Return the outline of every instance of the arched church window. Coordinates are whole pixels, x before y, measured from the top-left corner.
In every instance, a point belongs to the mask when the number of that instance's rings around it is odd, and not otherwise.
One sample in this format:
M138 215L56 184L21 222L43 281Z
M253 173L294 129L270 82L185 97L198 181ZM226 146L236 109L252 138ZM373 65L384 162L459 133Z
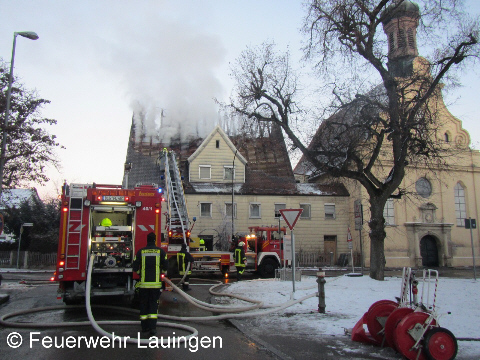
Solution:
M464 221L466 217L466 209L465 190L463 186L459 183L457 183L454 188L455 208L455 212L456 216L457 226L464 226Z

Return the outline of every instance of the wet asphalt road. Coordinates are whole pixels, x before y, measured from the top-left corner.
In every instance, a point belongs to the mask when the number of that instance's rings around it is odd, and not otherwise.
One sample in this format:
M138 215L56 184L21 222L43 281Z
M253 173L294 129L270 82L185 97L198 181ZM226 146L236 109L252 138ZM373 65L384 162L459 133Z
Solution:
M209 322L191 322L187 323L198 330L200 339L205 339L203 343L188 342L187 346L177 344L174 349L173 341L167 349L154 342L146 345L137 344L114 344L104 342L102 346L99 339L94 349L91 341L89 349L86 342L102 338L91 326L45 329L16 329L0 327L0 346L2 359L57 359L66 358L70 360L79 359L84 360L93 356L108 359L155 359L159 358L178 359L192 358L201 359L273 359L277 357L244 335L227 321L213 321ZM56 285L40 282L35 280L26 282L39 285L10 286L18 281L4 280L0 292L10 294L10 300L0 307L0 315L20 310L55 305L62 305L61 301L56 301ZM70 321L88 321L85 309L70 309L23 315L14 319L19 322L52 323L60 323ZM198 316L211 315L211 313L194 308L174 292L164 292L161 296L160 313L184 316ZM113 325L104 325L107 331L113 332L123 340L127 336L137 341L139 326ZM122 314L108 310L94 310L94 315L97 320L138 320L137 315ZM192 286L191 295L206 301L210 300L208 289L214 282L208 281ZM187 331L162 326L158 328L157 337L189 335ZM17 346L20 336L23 341L16 349L8 345L8 341L14 342ZM99 303L115 303L115 299L104 298Z
M76 339L83 337L94 339L100 337L91 326L60 329L22 329L0 328L0 350L2 359L36 358L41 359L58 359L65 356L73 360L94 356L135 359L165 358L174 359L196 358L201 359L313 359L368 359L399 360L403 358L389 348L381 348L352 342L348 336L320 336L303 332L280 333L274 329L267 333L258 326L259 319L251 318L231 321L191 322L187 324L199 330L199 337L222 337L222 347L200 348L196 352L194 346L183 348L158 349L131 344L119 347L108 345L103 348L99 345L94 349L81 344L80 348L45 348L38 339L56 339L60 342L70 336ZM32 273L26 274L10 273L5 275L0 293L10 293L10 301L0 307L0 315L23 309L63 304L56 300L56 286L45 282L51 273ZM182 316L204 316L212 313L193 307L177 294L172 292L164 292L161 296L161 300L159 313ZM40 313L18 317L16 321L33 322L87 321L86 310L76 310L59 310L48 313ZM202 282L193 280L191 295L206 302L212 301L208 288L222 278L218 275L213 279L204 278ZM112 311L94 310L94 316L99 319L118 320L136 320L136 316L117 313ZM110 325L104 327L119 336L129 336L136 338L136 328L131 326L117 325ZM7 346L7 338L13 332L18 332L25 341L16 349ZM160 326L157 336L188 335L185 331ZM462 269L441 275L455 277L470 277L470 271ZM24 278L29 285L9 287L9 284L16 284ZM113 299L104 299L99 303L109 303Z

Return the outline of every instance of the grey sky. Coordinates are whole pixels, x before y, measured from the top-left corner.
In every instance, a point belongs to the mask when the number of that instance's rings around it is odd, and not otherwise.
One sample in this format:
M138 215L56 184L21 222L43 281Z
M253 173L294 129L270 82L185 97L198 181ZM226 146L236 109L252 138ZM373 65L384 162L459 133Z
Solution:
M200 127L203 135L213 129L217 109L212 98L226 99L233 85L229 76L229 66L246 46L259 44L267 40L274 40L282 51L289 48L295 61L299 61L302 36L298 31L305 13L300 1L286 0L206 0L202 1L120 0L0 0L0 58L9 63L14 31L36 31L40 38L34 41L19 37L16 43L15 74L21 77L27 88L36 88L41 96L53 102L42 111L44 115L58 120L58 125L49 129L67 149L57 152L63 165L60 173L53 169L49 172L53 181L45 188L38 187L41 194L55 194L65 178L69 182L92 182L117 184L121 182L133 109L141 105L146 107L150 113L158 113L160 106L174 123L178 117L184 119L186 128ZM473 144L479 141L480 127L478 115L479 70L462 76L463 88L446 100L452 100L462 96L450 110L471 134ZM480 14L480 0L467 0L472 13Z

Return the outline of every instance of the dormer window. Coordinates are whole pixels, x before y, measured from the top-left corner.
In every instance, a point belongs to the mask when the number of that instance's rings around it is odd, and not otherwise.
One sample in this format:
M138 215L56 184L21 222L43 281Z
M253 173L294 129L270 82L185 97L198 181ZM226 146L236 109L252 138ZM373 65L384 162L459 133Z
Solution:
M216 148L219 149L220 145L220 140L216 140Z

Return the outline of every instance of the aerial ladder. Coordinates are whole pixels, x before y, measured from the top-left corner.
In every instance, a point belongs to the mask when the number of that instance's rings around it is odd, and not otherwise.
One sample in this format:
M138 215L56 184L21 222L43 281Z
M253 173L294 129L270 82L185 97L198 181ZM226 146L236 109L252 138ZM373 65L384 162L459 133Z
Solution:
M176 158L174 152L164 149L160 155L160 162L164 168L165 190L165 199L167 203L166 224L168 232L168 239L169 245L185 243L189 247L190 230L188 228L189 224L189 220L185 197L182 180Z

